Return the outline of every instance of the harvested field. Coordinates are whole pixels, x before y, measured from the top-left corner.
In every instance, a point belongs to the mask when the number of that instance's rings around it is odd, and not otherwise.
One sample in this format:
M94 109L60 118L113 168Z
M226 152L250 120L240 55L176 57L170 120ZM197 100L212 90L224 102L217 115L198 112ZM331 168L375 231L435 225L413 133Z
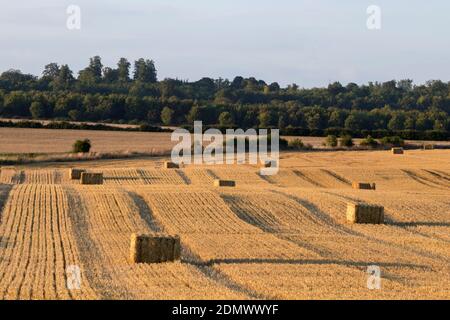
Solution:
M260 166L246 165L191 165L171 170L163 169L165 158L90 161L68 164L58 163L0 168L0 299L294 299L450 299L450 150L405 150L404 156L394 157L390 151L291 153L282 153L279 175L262 177L259 173ZM181 241L181 260L169 263L130 263L130 235L134 234L179 234ZM362 203L384 207L384 225L347 223L347 203ZM69 178L69 166L104 174L104 184L87 186ZM369 290L367 268L374 265L381 269L381 289ZM78 266L81 273L80 290L74 290L67 287L69 266ZM376 183L376 190L363 190L351 188L354 181ZM235 188L214 188L214 179L237 181Z
M0 128L0 153L11 153L15 154L22 153L58 153L69 152L73 143L79 139L90 139L93 146L92 151L97 152L108 152L131 151L145 152L164 151L170 150L171 146L175 144L170 141L171 133L129 132L104 131L86 130L70 130L19 128Z
M171 142L171 133L145 132L129 132L107 131L83 130L38 129L28 128L0 128L0 154L11 154L34 153L38 154L45 153L60 153L69 152L73 143L79 139L90 139L93 146L92 151L103 153L130 151L128 152L151 153L161 153L169 151L177 142ZM325 138L321 137L285 137L289 140L297 138L301 138L305 144L311 144L314 148L322 147ZM406 141L407 143L421 147L425 144L442 145L449 146L450 142L446 142L438 141L434 142L426 141ZM362 139L354 139L357 144ZM131 125L115 125L117 126L126 127Z

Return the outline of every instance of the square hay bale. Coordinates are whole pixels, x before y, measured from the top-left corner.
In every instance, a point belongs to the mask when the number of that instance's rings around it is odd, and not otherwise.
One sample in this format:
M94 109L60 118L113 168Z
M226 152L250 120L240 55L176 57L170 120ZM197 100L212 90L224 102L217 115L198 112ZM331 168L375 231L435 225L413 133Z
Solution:
M353 189L368 190L376 190L376 184L374 183L369 183L353 182L352 185Z
M74 180L78 180L81 179L81 174L87 171L83 169L79 169L71 168L70 171L70 179Z
M92 173L85 172L81 173L81 184L84 185L102 185L103 183L103 173Z
M426 150L434 150L435 146L432 144L424 144L423 149Z
M400 147L395 147L397 148L393 148L391 149L392 153L392 154L397 155L404 154L404 149Z
M346 213L347 221L351 223L366 224L384 224L384 207L380 206L359 203L355 204L356 203L347 203L347 211Z
M214 182L214 186L217 187L234 187L236 186L236 182L235 181L227 180L222 180L216 179Z
M177 236L173 236L157 233L152 234L131 234L130 253L130 263L157 263L172 262L180 260L181 252L181 247L180 238Z
M178 164L171 162L164 162L164 168L167 169L179 169L179 164Z

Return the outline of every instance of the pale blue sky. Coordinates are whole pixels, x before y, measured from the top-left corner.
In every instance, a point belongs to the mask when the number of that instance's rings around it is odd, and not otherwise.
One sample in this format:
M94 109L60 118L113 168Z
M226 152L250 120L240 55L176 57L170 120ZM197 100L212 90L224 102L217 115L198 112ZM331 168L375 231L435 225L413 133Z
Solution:
M333 81L365 83L371 81L411 78L418 84L430 79L450 80L450 1L443 0L217 0L36 0L0 0L0 71L13 68L39 75L47 62L68 63L75 72L85 66L92 55L100 55L105 65L113 66L122 55L131 60L142 57L156 60L159 78L176 77L193 81L205 76L232 79L235 75L252 76L269 82L276 81L283 85L294 82L303 87L324 86ZM372 32L366 28L366 9L373 3L382 8L382 30ZM82 12L81 31L69 31L66 27L66 7L71 4L80 5Z

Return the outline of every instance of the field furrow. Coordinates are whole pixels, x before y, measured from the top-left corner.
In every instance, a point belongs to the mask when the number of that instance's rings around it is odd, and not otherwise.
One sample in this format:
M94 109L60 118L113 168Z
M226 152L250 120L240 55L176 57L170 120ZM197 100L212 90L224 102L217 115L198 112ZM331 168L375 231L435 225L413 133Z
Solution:
M67 220L69 207L61 187L46 185L35 185L27 184L13 187L3 210L0 231L2 241L0 249L1 254L0 263L0 297L4 299L29 299L33 298L54 299L95 298L94 293L87 284L80 290L68 290L66 268L72 265L79 265L78 251L74 244L74 235Z

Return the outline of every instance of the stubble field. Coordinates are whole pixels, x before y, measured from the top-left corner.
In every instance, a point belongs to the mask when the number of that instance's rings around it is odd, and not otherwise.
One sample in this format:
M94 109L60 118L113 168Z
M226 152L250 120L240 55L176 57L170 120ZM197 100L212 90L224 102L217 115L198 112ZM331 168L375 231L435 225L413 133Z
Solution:
M278 176L260 176L258 167L249 165L219 166L189 166L174 170L162 169L164 159L106 160L65 164L61 163L0 168L0 299L347 299L450 299L450 152L446 150L427 151L407 151L404 155L395 156L386 151L356 152L283 153ZM161 231L181 236L183 257L180 262L161 264L129 264L128 253L131 233ZM386 223L382 225L352 225L345 221L346 202L360 201L385 206ZM104 172L105 182L103 186L85 186L69 179L68 168L74 166ZM381 271L381 289L368 290L368 266L377 265ZM75 290L67 288L68 266L78 266L81 271L81 287ZM377 183L377 191L351 189L352 180ZM212 181L217 178L235 180L236 188L215 188Z
M66 153L71 151L71 147L74 142L79 139L90 139L92 143L92 151L102 153L121 152L125 151L152 154L170 154L171 148L179 142L171 142L171 132L133 132L82 130L50 129L16 128L0 128L0 153L5 155L9 154L50 153ZM324 137L284 137L288 140L299 138L306 144L310 144L315 148L323 147ZM450 146L450 142L440 141L429 142L437 145ZM421 146L425 141L405 141L409 144ZM361 139L355 139L357 145Z

